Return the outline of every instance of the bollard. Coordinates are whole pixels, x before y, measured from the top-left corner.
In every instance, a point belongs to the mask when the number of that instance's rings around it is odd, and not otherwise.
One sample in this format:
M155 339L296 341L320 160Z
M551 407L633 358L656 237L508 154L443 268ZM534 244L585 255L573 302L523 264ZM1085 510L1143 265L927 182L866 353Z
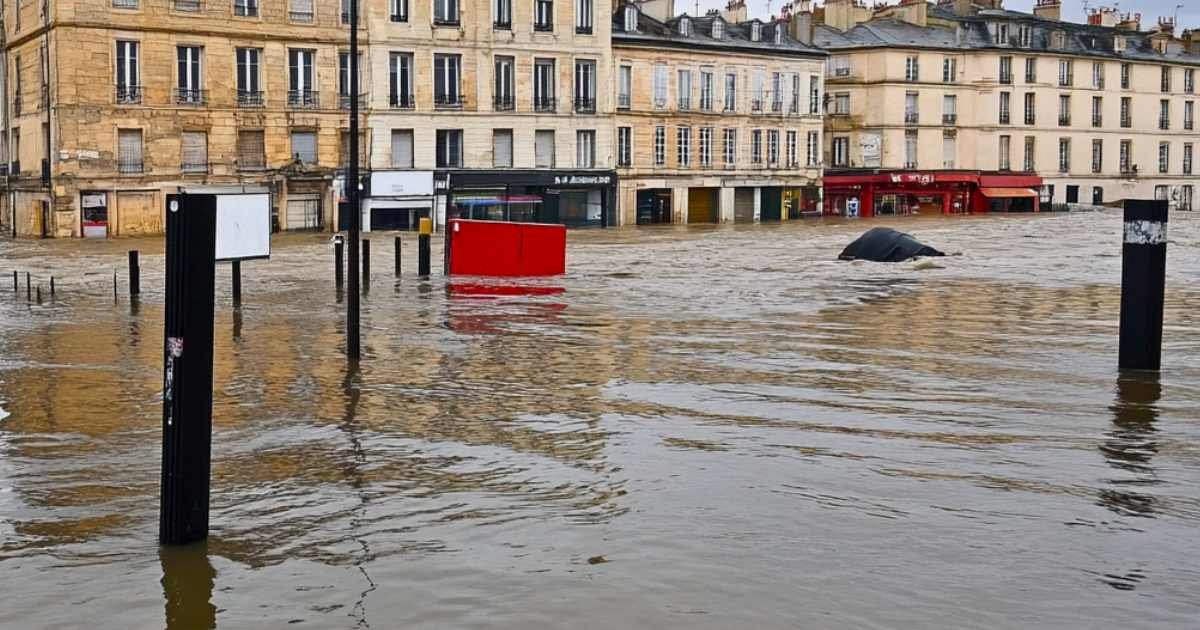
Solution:
M1122 261L1122 288L1120 312L1119 369L1159 370L1161 361L1168 211L1168 202L1164 200L1126 200L1124 206L1124 237Z
M41 306L42 302L41 287L39 284L36 288L36 303Z
M116 270L114 270L113 275L113 288L114 302L116 302L118 298L118 275Z
M422 277L428 277L430 274L430 243L432 228L432 221L428 218L421 218L419 223L418 252L418 275Z
M400 236L396 236L394 239L394 273L396 277L401 277L402 247L402 242Z
M341 236L335 236L335 283L338 290L342 289L344 281L343 256L344 243Z
M140 294L140 273L139 252L136 250L130 250L128 254L129 291L131 296Z
M31 301L32 297L31 288L31 282L30 273L26 272L26 283L27 302Z
M370 277L370 241L364 238L361 242L362 244L362 274L363 280L362 284L364 292L369 291Z
M14 293L19 293L19 275L18 271L14 270L13 273L13 287Z
M51 276L49 282L50 296L52 299L55 295L55 277Z
M232 260L232 293L233 305L236 307L241 307L242 289L240 260Z

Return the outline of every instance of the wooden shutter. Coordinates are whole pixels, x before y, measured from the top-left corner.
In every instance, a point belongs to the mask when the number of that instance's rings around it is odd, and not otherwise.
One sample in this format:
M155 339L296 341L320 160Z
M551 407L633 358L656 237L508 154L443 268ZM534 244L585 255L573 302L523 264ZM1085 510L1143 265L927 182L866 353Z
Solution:
M392 135L392 166L398 168L413 168L413 132L410 130L393 130Z

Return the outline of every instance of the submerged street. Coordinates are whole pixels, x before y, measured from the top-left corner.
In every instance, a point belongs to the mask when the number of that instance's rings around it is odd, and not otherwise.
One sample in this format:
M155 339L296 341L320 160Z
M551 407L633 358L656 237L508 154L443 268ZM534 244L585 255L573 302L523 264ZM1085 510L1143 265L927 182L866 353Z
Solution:
M3 578L1 628L208 628L738 628L858 628L1195 627L1200 602L1200 215L1171 215L1162 374L1117 374L1121 212L797 221L774 225L574 231L568 235L568 275L495 288L494 281L416 277L416 240L405 233L404 276L392 277L392 234L372 234L372 275L363 303L363 362L351 371L344 357L344 308L335 289L329 234L288 234L274 239L271 260L243 263L243 307L232 309L228 265L218 266L211 536L205 546L162 550L157 544L163 342L162 239L0 241L0 574ZM868 228L892 226L954 256L888 265L835 260L843 247ZM142 297L132 304L124 281L126 249L142 251ZM43 305L25 301L24 272L43 286Z

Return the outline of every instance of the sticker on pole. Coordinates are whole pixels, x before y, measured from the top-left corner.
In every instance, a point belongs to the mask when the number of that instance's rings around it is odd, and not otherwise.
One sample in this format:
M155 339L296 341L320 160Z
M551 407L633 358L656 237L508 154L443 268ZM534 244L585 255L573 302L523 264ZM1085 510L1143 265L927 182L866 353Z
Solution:
M1163 222L1143 220L1135 220L1124 222L1124 242L1128 244L1143 245L1161 245L1167 243L1167 224Z
M169 426L173 425L173 409L170 403L173 401L174 371L175 360L182 357L184 345L184 341L182 337L169 337L167 340L167 353L165 369L164 388L163 397L167 403L167 411L166 424Z

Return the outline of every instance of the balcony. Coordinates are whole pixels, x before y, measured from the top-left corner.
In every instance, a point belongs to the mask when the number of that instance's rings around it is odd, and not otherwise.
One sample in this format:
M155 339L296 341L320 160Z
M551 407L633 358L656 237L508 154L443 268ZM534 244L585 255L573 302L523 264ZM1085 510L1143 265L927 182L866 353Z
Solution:
M117 163L117 172L123 174L136 174L144 172L144 165L142 160L129 160L119 159Z
M207 174L210 170L210 165L206 162L196 162L194 163L186 162L181 163L181 171L186 174Z
M1170 122L1169 118L1161 117L1160 116L1158 124L1158 128L1161 130L1170 130Z
M436 27L460 27L460 20L458 16L448 17L435 17L432 24Z
M751 109L752 113L762 113L763 109L763 104L762 100L758 99L753 99L751 102Z
M1120 126L1123 128L1132 128L1131 118L1127 116L1123 116L1120 121Z
M290 10L288 13L288 18L290 22L301 23L312 23L314 20L313 11L298 11Z
M348 110L350 109L355 100L353 96L348 94L339 94L339 109ZM359 108L365 108L368 95L364 93L359 95L357 99L357 104Z
M535 22L534 27L533 26L535 32L553 32L553 22L543 23Z
M319 92L312 90L289 90L288 95L288 107L296 109L318 109L320 105L319 100Z
M1103 126L1103 120L1102 116L1097 115L1093 115L1092 120L1092 128L1099 128Z
M942 125L955 125L957 121L957 115L952 113L950 114L943 114L942 121Z
M691 109L690 98L680 98L677 103L677 111L690 111Z
M587 114L592 114L596 113L596 102L595 98L579 97L574 98L574 110L576 113Z
M772 113L779 114L783 112L784 107L783 101L779 100L775 101L772 101L771 109Z
M590 26L576 26L575 31L576 34L585 35L593 35L593 28Z
M1093 80L1093 88L1101 90L1105 88L1105 79L1102 77L1095 77Z
M123 86L117 85L115 92L115 102L118 104L130 105L128 104L141 104L143 97L142 86L135 86L131 85Z
M631 96L628 94L619 94L618 96L617 109L627 110L631 108Z
M498 96L493 99L493 106L495 111L513 111L515 108L515 99L511 96Z
M1120 165L1120 173L1125 176L1132 177L1136 177L1138 174L1138 167L1135 165L1131 165L1128 163L1124 163Z
M1070 115L1059 114L1058 122L1059 126L1071 126L1071 119Z
M498 30L511 30L512 26L511 18L500 20L495 20L493 23L493 29Z
M461 109L465 105L461 94L436 94L434 100L435 109Z
M172 0L172 7L175 11L190 12L200 12L203 8L203 0Z
M112 7L120 9L137 9L139 5L139 0L112 0Z
M198 106L202 106L207 104L207 90L197 89L176 88L174 92L174 102L179 105Z
M1002 73L1000 76L999 81L1001 84L1010 85L1013 83L1013 75L1010 73Z
M904 117L904 123L910 125L919 123L919 112L915 111L906 111Z
M261 91L237 90L237 104L239 108L260 108L264 107L264 93Z
M391 94L389 97L389 107L396 109L414 109L415 105L415 101L412 94Z
M556 108L556 99L553 97L534 97L533 102L533 110L536 112L554 112Z
M1194 121L1189 119L1185 119L1183 126L1184 130L1189 130L1189 131L1194 129Z

